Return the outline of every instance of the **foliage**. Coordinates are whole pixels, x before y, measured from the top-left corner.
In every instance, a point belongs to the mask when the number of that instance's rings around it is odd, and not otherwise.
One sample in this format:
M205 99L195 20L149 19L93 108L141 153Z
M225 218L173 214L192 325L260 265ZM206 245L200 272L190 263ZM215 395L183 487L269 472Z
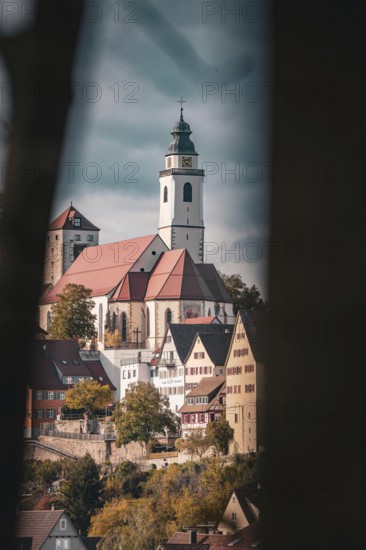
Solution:
M230 426L229 422L222 415L218 422L211 422L207 425L206 432L206 439L208 444L214 446L217 451L222 453L226 455L228 452L229 443L233 440L234 430Z
M62 294L58 294L59 301L51 306L51 323L49 331L49 337L55 339L90 339L95 338L97 334L95 326L96 315L92 314L92 310L96 304L90 298L92 291L84 286L76 284L67 284L63 290Z
M192 460L194 455L196 455L200 458L202 458L203 454L207 451L211 444L211 443L204 434L203 430L198 429L192 431L188 437L184 439L180 439L176 441L176 448L180 451L186 452L190 454Z
M85 411L90 418L96 410L104 408L107 402L111 400L113 396L113 392L108 385L101 386L97 381L93 380L79 381L74 387L66 391L65 398L65 404L69 409L81 410Z
M117 348L121 342L121 338L118 329L114 331L107 329L106 328L105 333L105 345L108 347L113 348Z
M130 496L134 498L140 497L142 492L142 484L148 477L148 472L142 472L138 464L128 461L124 461L118 465L112 474L106 478L103 493L103 498L108 501L125 496Z
M142 382L138 382L130 385L125 397L121 402L116 404L113 416L117 433L117 446L125 445L133 441L137 441L146 445L154 438L154 434L164 433L166 429L171 435L177 432L177 423L176 416L170 410L168 397L160 395L158 390L153 384Z
M84 457L73 463L70 462L65 473L65 480L62 484L61 488L62 494L62 505L74 523L76 528L84 534L87 530L91 516L98 508L101 504L99 498L101 483L99 479L99 473L97 465L90 455L86 454Z
M238 274L227 275L222 273L219 273L223 281L225 286L233 301L234 314L236 314L239 309L250 309L267 304L265 303L261 297L261 293L257 286L253 284L250 288L242 279L242 275Z

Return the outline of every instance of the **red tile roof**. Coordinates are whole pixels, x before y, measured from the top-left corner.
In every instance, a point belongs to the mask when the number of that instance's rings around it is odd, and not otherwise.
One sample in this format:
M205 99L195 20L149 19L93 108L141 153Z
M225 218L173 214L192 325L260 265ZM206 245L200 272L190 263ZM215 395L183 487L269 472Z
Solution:
M234 534L229 535L219 534L213 534L197 533L197 543L200 545L205 544L211 550L215 549L228 550L236 549L239 550L252 550L252 545L259 542L262 538L260 529L259 520ZM171 536L166 545L162 545L162 549L173 550L180 550L180 548L193 549L194 545L188 545L188 532L176 532ZM257 548L263 548L263 544L258 544Z
M84 216L72 206L70 206L55 219L49 226L49 230L66 229L74 229L89 230L100 231L100 229L93 224ZM76 228L71 220L75 217L79 217L81 221L81 226Z
M67 283L77 284L81 284L92 290L92 296L105 296L118 287L122 280L131 269L154 239L161 239L157 234L133 239L85 248L50 292L42 296L41 303L45 304L49 303L53 303L57 301L57 294L61 294Z
M215 301L217 298L212 293L196 266L187 249L176 249L163 253L160 257L153 270L150 277L146 293L145 300L162 299L184 299L207 300Z
M32 545L32 550L39 550L56 524L65 512L62 510L44 510L40 511L23 511L19 513L16 519L16 537L32 537L33 540Z
M213 323L213 321L217 320L220 324L221 322L217 317L213 316L207 316L205 317L189 318L181 321L181 324L209 324Z
M110 301L144 301L144 299L149 279L150 273L146 272L129 272L122 280L113 295Z

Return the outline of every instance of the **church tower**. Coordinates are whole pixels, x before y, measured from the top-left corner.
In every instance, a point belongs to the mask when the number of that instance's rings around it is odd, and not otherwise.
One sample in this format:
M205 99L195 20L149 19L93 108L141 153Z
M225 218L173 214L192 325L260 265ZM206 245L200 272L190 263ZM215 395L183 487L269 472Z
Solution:
M204 234L202 185L205 171L197 168L198 155L190 138L191 130L189 124L183 120L183 107L181 106L180 120L174 124L171 134L173 138L166 155L165 170L160 171L159 175L160 187L160 205L159 234L162 239L171 250L183 248L188 250L195 263L203 263L203 254Z

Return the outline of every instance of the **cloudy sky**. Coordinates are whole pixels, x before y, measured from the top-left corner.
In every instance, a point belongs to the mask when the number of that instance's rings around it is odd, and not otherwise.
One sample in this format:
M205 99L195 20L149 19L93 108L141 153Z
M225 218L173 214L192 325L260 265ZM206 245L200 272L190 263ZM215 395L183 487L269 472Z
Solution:
M60 170L59 183L53 209L54 218L72 202L81 212L101 229L99 242L104 243L157 232L159 193L158 171L163 169L172 126L179 117L179 97L184 97L184 118L191 125L192 139L199 155L199 163L207 172L204 188L204 214L207 260L224 273L240 273L248 284L257 284L265 296L265 265L268 218L267 208L270 153L270 103L267 83L271 81L270 66L271 46L268 21L262 3L240 2L240 12L233 14L225 13L225 3L190 0L139 0L135 2L98 1L90 3L84 19L73 78L74 98ZM227 10L239 3L226 2ZM227 252L236 248L236 255Z

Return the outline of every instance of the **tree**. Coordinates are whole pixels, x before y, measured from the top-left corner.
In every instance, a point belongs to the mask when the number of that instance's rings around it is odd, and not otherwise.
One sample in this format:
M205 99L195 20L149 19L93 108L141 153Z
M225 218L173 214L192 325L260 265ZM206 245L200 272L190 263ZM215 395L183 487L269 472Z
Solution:
M204 453L207 451L211 444L205 436L201 429L197 429L192 431L188 437L184 439L180 439L176 441L176 448L180 451L185 451L191 455L191 459L193 459L193 455L197 455L201 459Z
M87 289L84 285L72 284L67 284L64 289L62 294L58 294L59 301L51 306L51 323L49 333L50 338L59 339L92 339L96 337L97 333L95 326L96 315L91 313L96 303L90 299L91 293L91 289Z
M220 452L226 455L228 452L228 447L230 442L233 439L234 431L230 426L229 422L222 415L218 422L211 422L207 425L206 432L206 438L209 444L213 446Z
M266 304L261 297L261 291L254 285L248 287L246 283L242 280L242 276L239 274L228 275L221 273L219 273L223 281L225 286L233 301L233 307L235 315L239 309L253 309L254 307L261 306Z
M92 417L96 410L104 408L107 402L111 400L113 396L113 392L108 385L101 386L96 380L86 380L84 381L80 381L72 388L66 391L65 398L65 405L71 409L82 410L86 413L88 418Z
M111 500L114 498L119 498L122 496L131 496L135 498L140 498L142 491L142 484L148 477L148 472L142 472L138 464L128 461L119 463L112 475L108 476L105 481L105 487L103 493L103 498L106 500Z
M106 328L105 333L105 345L108 347L113 348L117 348L121 342L121 338L118 329L114 331L107 329Z
M100 504L99 496L101 488L101 483L99 477L99 471L97 466L90 454L86 454L84 457L75 462L69 464L65 472L65 480L62 484L61 488L62 496L62 505L74 523L77 529L81 530L82 534L86 534L90 519L94 512L99 508Z
M162 396L156 387L150 383L138 382L130 385L123 400L117 404L113 414L117 435L117 446L125 445L133 441L137 441L146 445L153 439L155 434L160 434L166 431L174 435L177 430L177 420L175 415L171 411L169 407L169 400L167 396Z

